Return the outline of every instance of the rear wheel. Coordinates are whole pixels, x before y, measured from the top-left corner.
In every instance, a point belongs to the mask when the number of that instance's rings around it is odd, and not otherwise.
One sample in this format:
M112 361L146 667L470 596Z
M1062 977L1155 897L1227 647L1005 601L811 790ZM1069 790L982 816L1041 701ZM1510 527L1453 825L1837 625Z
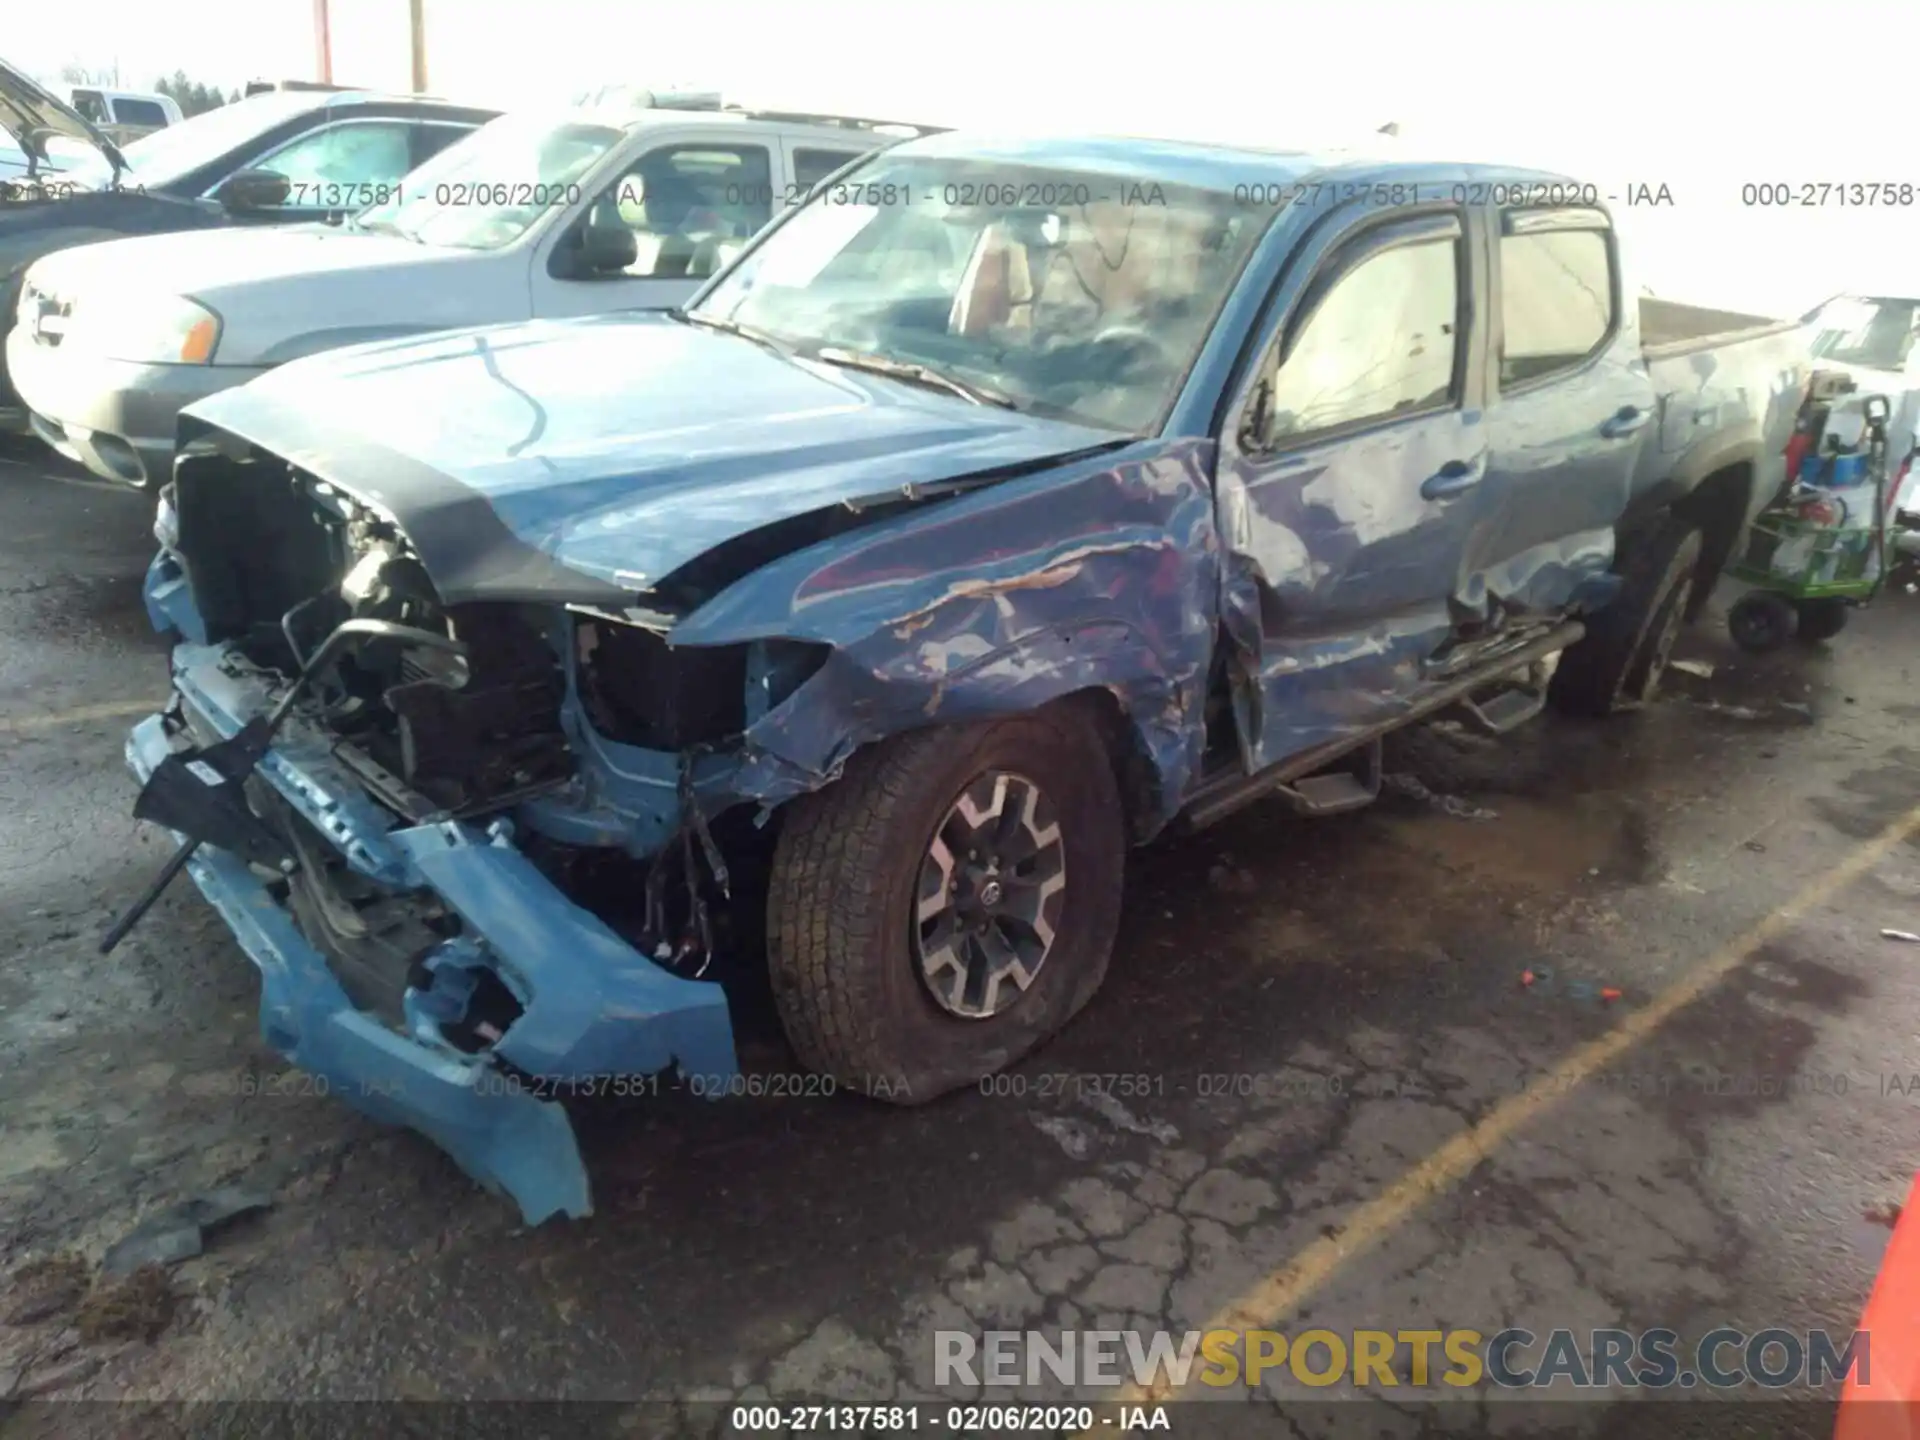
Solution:
M1839 634L1847 625L1851 608L1845 600L1832 598L1804 600L1796 604L1797 620L1796 638L1806 642L1818 642L1828 640Z
M1740 648L1751 653L1767 653L1781 648L1794 636L1798 622L1795 606L1781 595L1757 590L1743 597L1730 609L1728 623L1730 636Z
M851 1089L900 1103L920 1104L1007 1067L1059 1029L1085 1005L1103 980L1117 930L1126 830L1119 794L1099 736L1070 709L1054 707L1034 715L900 736L855 755L836 784L793 803L776 849L769 900L768 945L775 1005L801 1063Z
M1634 710L1653 700L1686 617L1700 562L1702 539L1698 528L1671 520L1657 530L1635 541L1627 552L1620 593L1611 605L1589 618L1586 635L1564 653L1549 685L1549 699L1564 712L1598 717Z

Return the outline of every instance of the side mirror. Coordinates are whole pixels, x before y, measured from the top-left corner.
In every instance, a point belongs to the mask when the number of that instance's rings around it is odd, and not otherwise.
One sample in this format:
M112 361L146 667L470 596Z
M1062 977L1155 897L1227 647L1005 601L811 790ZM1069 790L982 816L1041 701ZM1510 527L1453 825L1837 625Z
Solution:
M638 260L638 243L632 231L623 224L601 222L596 224L591 220L578 226L555 254L555 269L561 278L583 279L622 272Z
M285 204L293 188L288 177L267 170L247 169L234 173L215 190L214 199L229 211L242 211L271 208Z

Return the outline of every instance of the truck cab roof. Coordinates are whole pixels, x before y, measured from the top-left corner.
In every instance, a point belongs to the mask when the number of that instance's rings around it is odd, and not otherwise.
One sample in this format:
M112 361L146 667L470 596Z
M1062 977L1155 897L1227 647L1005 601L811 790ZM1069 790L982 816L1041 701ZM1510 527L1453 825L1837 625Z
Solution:
M1385 144L1376 149L1296 149L1218 144L1118 135L999 136L970 131L946 132L905 142L902 148L932 156L995 159L1008 163L1090 170L1138 180L1219 190L1248 185L1286 185L1309 181L1358 185L1383 181L1407 183L1474 183L1567 188L1581 184L1572 176L1529 168L1481 162L1454 162L1397 154Z

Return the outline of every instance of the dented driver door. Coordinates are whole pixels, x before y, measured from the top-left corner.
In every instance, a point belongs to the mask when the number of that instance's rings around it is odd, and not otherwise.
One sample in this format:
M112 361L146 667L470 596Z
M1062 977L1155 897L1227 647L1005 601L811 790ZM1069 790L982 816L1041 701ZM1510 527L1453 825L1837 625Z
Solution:
M1252 772L1390 720L1436 683L1429 662L1474 622L1477 601L1462 562L1487 520L1488 435L1482 403L1484 342L1477 298L1486 292L1482 219L1464 206L1435 205L1330 217L1304 240L1279 279L1259 357L1223 423L1217 491L1220 527L1228 549L1222 604L1235 668L1235 706L1243 763Z

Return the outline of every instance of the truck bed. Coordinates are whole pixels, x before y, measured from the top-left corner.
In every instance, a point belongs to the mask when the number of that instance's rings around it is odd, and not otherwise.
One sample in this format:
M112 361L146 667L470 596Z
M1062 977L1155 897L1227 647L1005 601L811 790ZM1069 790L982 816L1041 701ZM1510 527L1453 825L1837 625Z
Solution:
M1777 493L1786 476L1784 454L1812 366L1807 333L1795 322L1642 297L1639 303L1642 347L1658 406L1658 432L1641 447L1632 490L1639 501L1667 503L1692 491L1715 472L1736 471L1745 490L1748 521ZM1722 536L1713 548L1713 569L1718 570L1734 537Z
M1715 309L1646 297L1639 298L1640 331L1643 349L1651 358L1679 355L1757 338L1762 334L1798 328L1798 322Z

